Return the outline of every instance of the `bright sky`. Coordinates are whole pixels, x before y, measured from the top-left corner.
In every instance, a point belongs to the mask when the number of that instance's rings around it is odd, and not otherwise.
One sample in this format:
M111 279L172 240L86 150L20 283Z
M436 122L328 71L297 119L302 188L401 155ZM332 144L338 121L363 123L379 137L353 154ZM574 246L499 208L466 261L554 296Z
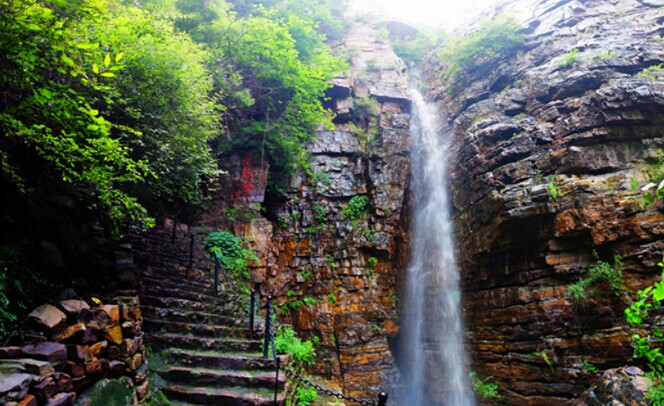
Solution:
M490 5L498 2L498 0L351 0L352 8L362 12L370 12L390 18L407 21L417 25L423 25L435 28L441 28L446 31L450 31L459 26L466 23Z

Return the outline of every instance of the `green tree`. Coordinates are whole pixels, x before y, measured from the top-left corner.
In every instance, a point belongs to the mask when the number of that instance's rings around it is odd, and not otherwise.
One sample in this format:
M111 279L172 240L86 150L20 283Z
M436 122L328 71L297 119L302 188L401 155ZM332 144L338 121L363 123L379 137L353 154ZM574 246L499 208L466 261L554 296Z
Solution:
M121 55L108 53L97 43L91 42L81 26L102 22L108 11L102 1L88 0L69 2L61 0L48 2L8 0L0 2L0 54L4 55L0 66L0 88L4 89L0 103L0 147L3 153L3 168L9 168L14 175L11 179L23 190L33 190L46 179L55 184L63 183L73 185L78 195L93 208L99 207L106 211L116 224L127 218L136 221L149 221L145 210L134 197L123 190L123 186L141 181L147 170L144 162L132 158L128 147L112 135L113 124L100 113L100 108L111 103L111 83L115 74L122 70Z

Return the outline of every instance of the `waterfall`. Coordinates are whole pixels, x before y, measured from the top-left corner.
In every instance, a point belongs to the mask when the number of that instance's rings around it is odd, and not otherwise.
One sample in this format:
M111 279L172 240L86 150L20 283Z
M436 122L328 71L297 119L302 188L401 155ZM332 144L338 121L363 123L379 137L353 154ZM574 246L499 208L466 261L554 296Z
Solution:
M460 298L459 277L456 265L453 229L450 213L447 172L449 141L449 129L442 129L437 121L437 113L434 106L425 102L421 94L412 90L413 110L411 126L412 151L412 192L414 200L414 223L411 232L411 261L407 270L405 296L402 313L400 363L403 380L403 404L409 406L421 406L435 404L458 406L474 405L474 397L467 379L466 359L463 341L463 326L460 315Z

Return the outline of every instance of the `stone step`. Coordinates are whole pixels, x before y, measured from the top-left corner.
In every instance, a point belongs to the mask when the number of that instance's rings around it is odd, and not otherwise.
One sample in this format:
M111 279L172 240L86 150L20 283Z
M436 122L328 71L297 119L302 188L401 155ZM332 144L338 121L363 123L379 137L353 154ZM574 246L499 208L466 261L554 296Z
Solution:
M226 314L237 308L232 303L227 305L221 300L211 300L207 302L171 297L163 297L150 295L145 293L140 293L140 299L141 303L147 306L192 311L216 314Z
M166 351L165 356L169 363L185 366L213 368L231 370L267 370L274 371L276 367L276 361L271 358L264 358L259 354L235 353L226 353L211 351L204 351L177 349L171 349ZM289 362L288 356L280 356L280 364L284 365Z
M140 305L145 318L149 318L155 320L160 320L176 322L193 323L206 323L210 325L237 327L248 325L248 315L235 316L227 314L217 314L193 311L177 309L169 309L144 305Z
M217 351L228 352L242 352L247 353L252 352L259 353L262 349L262 340L231 339L233 338L209 338L170 333L164 334L155 334L147 333L146 336L147 341L158 347L165 348L174 348Z
M275 383L276 371L264 372L266 371L248 371L226 370L206 368L195 368L184 366L170 366L156 372L169 383L198 387L213 387L222 388L232 386L247 388L259 388L274 389ZM280 373L276 385L279 391L285 389L286 383L285 374Z
M187 289L180 286L172 286L161 283L155 283L149 282L142 285L142 292L149 295L164 297L171 297L205 302L214 301L221 302L219 303L229 302L230 300L222 295L214 295L213 289L202 291Z
M166 394L169 399L182 401L205 405L232 406L266 406L275 405L273 391L265 390L259 390L255 388L251 390L236 387L224 388L194 387L175 385L169 385L162 388L162 391ZM276 405L281 406L285 404L285 395L278 392Z
M143 318L143 329L154 335L161 333L175 333L188 334L203 337L219 337L240 338L244 339L248 338L249 333L248 324L243 326L231 326L190 323L186 322L175 322L167 320L159 319Z
M214 295L214 285L212 279L208 281L199 281L192 278L188 278L186 275L176 276L159 274L157 270L152 272L153 273L143 272L141 276L143 286L161 286L176 287L180 289L186 289L202 293L206 293L210 295ZM220 280L219 289L221 294L224 291L220 288L222 284Z

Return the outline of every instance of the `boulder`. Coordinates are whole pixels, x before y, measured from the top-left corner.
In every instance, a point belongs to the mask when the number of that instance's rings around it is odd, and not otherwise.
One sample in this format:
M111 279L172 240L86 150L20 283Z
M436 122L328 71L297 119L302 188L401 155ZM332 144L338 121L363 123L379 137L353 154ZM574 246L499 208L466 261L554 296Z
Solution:
M63 326L66 321L66 315L56 307L49 304L45 304L40 306L34 310L28 315L28 319L38 328L42 331L50 335Z
M5 402L20 400L26 397L30 385L33 379L31 375L23 373L16 373L14 374L0 374L0 403L7 403Z
M39 401L43 403L56 394L58 390L56 381L51 377L47 377L40 382L32 386L30 390L37 397Z
M23 347L11 346L13 347L0 347L0 359L17 358L21 357L23 354Z
M69 392L73 391L72 378L71 376L65 373L61 372L56 372L53 377L56 383L59 392Z
M652 383L650 379L645 377L644 372L639 368L630 365L630 367L616 368L605 371L601 378L586 391L582 395L580 399L574 404L578 406L601 406L609 404L621 404L635 406L646 406L650 403L645 399L648 389Z
M0 360L0 372L2 371L10 373L26 373L35 376L38 381L54 373L54 367L47 361L45 361L27 358L20 358L22 359Z
M120 326L116 326L109 329L110 330L104 332L104 337L110 342L117 345L121 345L122 343L123 336L122 332L122 328Z
M26 346L22 349L24 354L37 359L47 361L55 366L63 363L67 360L67 350L64 344L53 342L41 342L36 344Z
M50 399L46 402L45 406L69 406L73 405L76 399L76 392L70 392L68 393L60 393L56 395Z
M78 317L82 310L90 310L90 306L84 301L80 300L71 299L69 300L64 300L58 303L58 304L65 312L69 317L74 319L78 318Z
M63 341L72 342L77 342L84 334L86 327L84 323L77 323L70 326L65 329L55 337L56 341L63 342Z
M107 347L108 347L108 342L104 340L89 346L89 349L95 357L102 357L105 355Z

